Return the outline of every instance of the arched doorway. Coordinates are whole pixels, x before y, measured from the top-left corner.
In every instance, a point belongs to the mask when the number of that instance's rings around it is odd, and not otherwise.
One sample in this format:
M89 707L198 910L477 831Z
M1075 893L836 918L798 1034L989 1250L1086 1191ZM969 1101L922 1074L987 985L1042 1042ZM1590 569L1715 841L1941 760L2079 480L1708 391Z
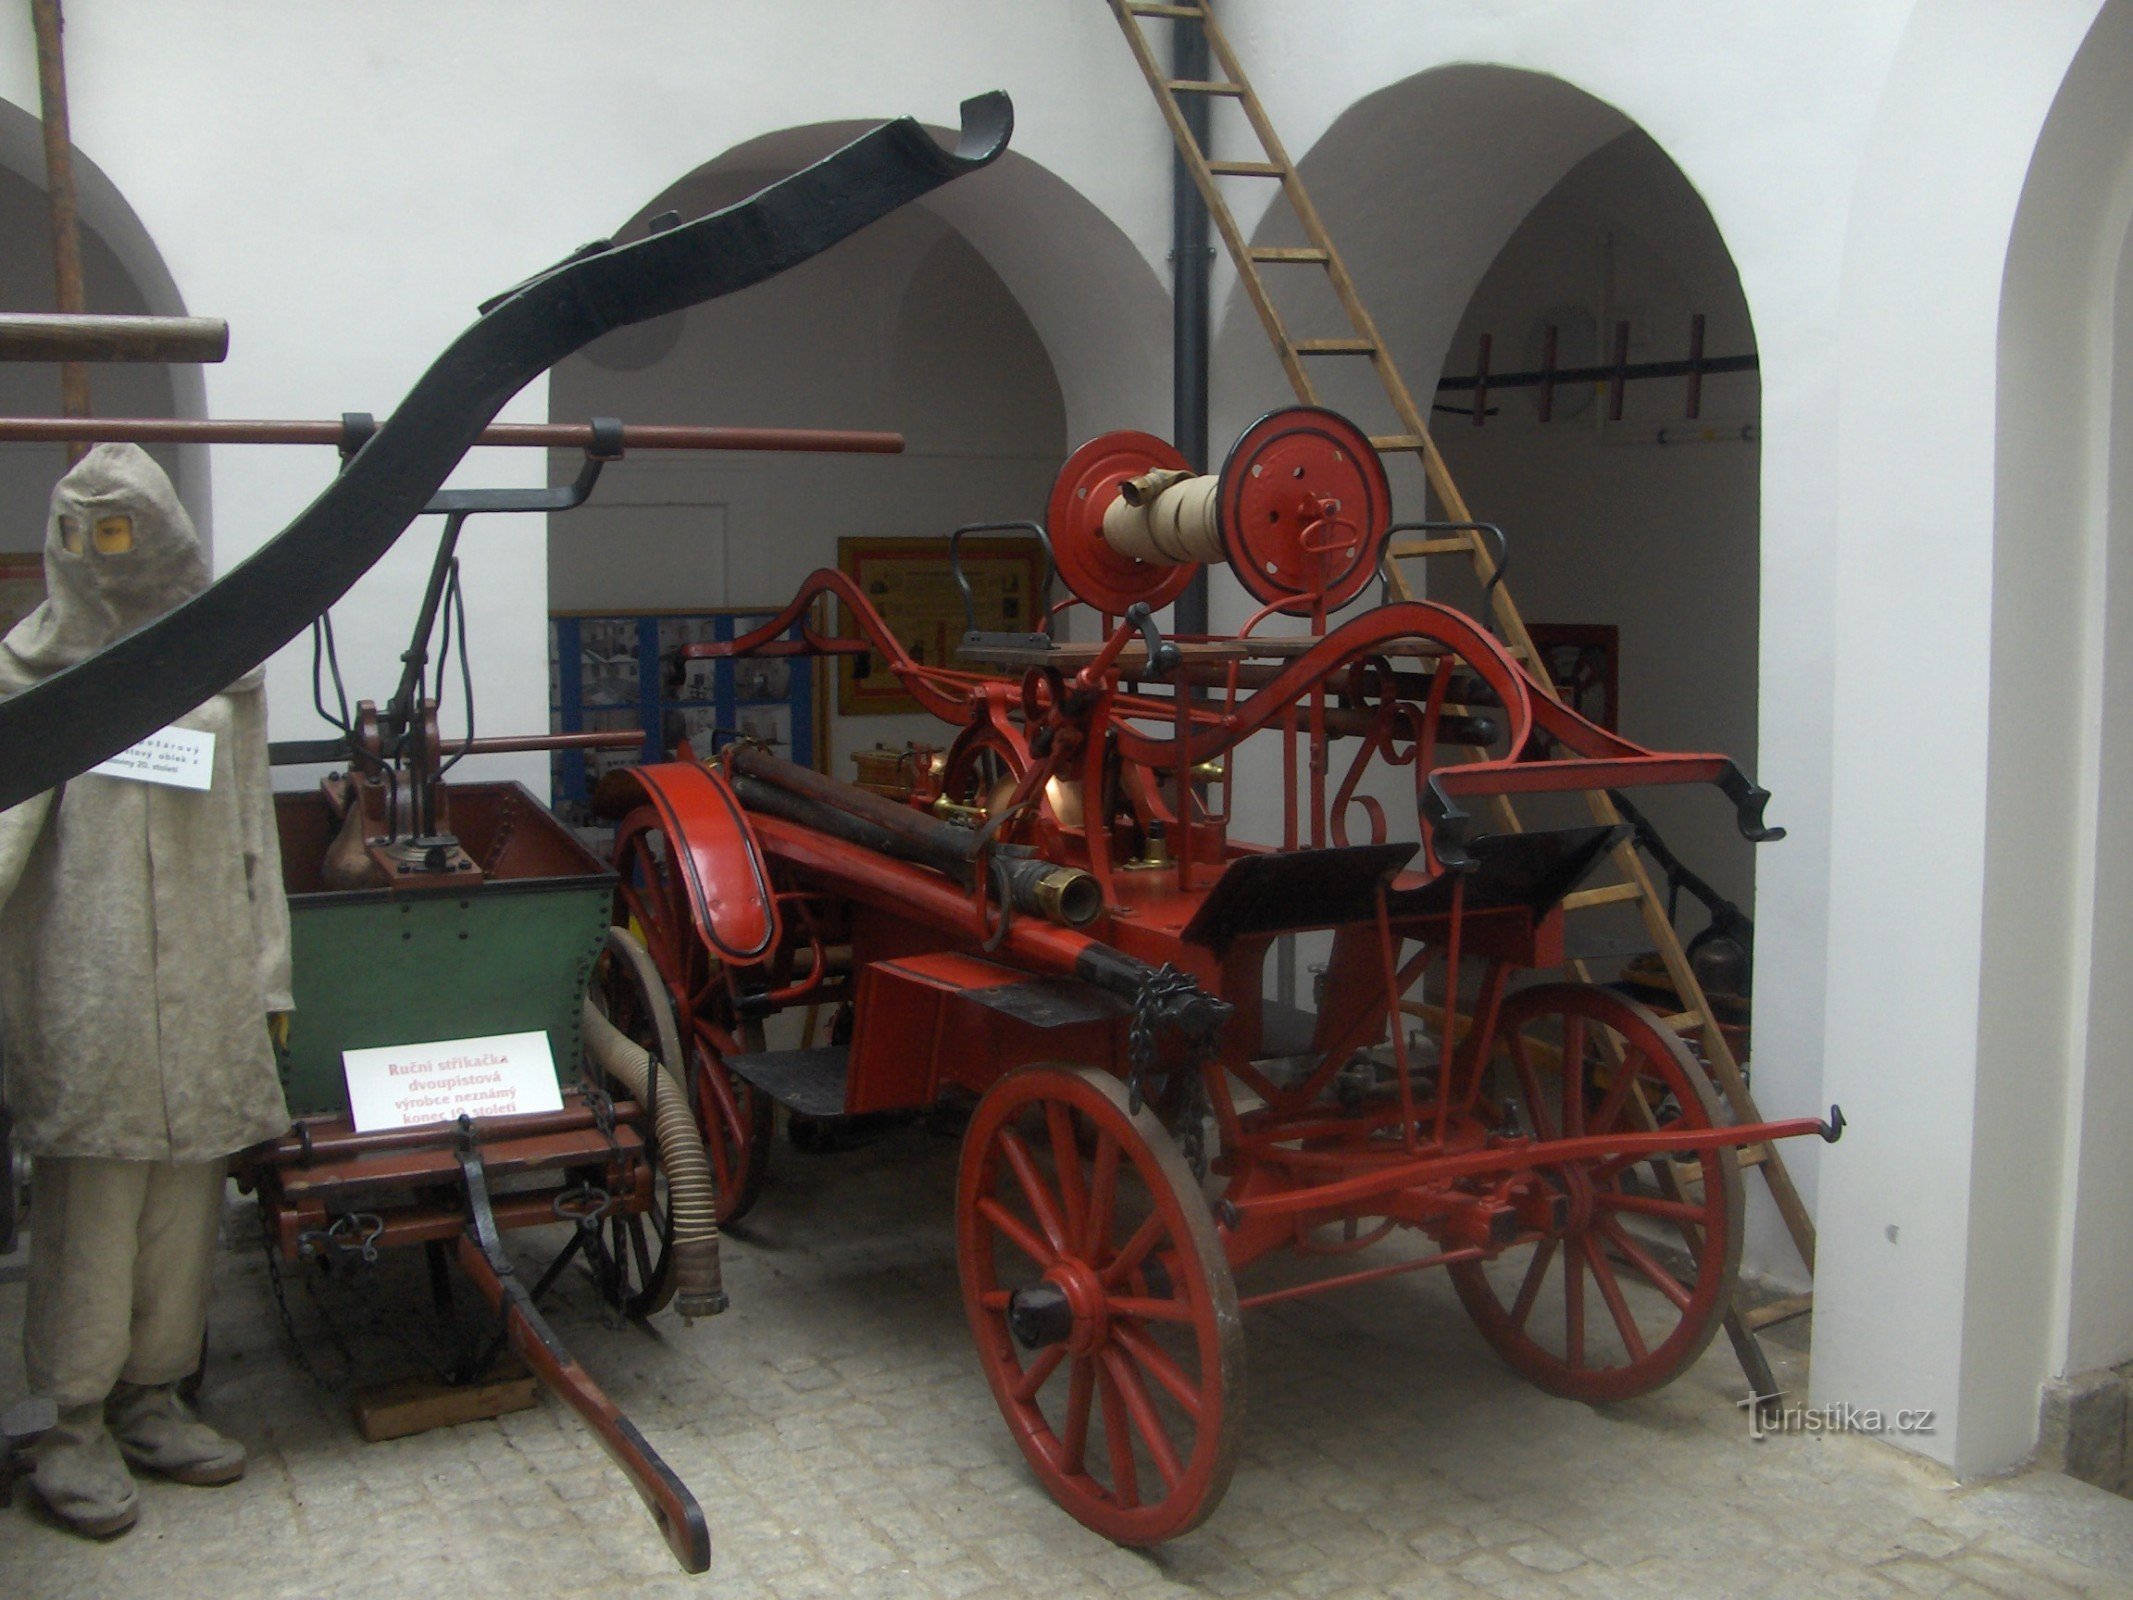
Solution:
M1989 767L1979 1051L1980 1090L2012 1134L2030 1129L2056 1157L2056 1182L2044 1187L2058 1214L2035 1217L2053 1233L2051 1294L2021 1342L2046 1375L2075 1380L2046 1404L2123 1404L2128 1384L2084 1402L2077 1391L2112 1384L2108 1369L2133 1360L2133 1175L2123 1157L2133 1131L2133 817L2133 453L2133 113L2133 5L2116 0L2102 11L2059 91L2026 180L2010 243L2000 303ZM2121 1459L2084 1459L2078 1432L2059 1465L2123 1491L2133 1486Z
M77 150L75 158L82 215L81 241L87 305L99 313L182 315L185 309L169 274L138 218L95 164ZM0 304L21 312L56 309L39 119L17 106L0 100ZM0 556L27 556L41 549L49 492L67 466L61 445L0 444ZM204 416L204 387L198 367L149 363L104 363L91 368L91 393L101 416ZM56 366L48 363L0 363L0 415L55 416L60 409ZM206 448L158 445L152 452L172 476L206 540L210 538Z
M1117 227L1036 164L1011 154L985 173L892 215L820 258L731 298L609 337L553 370L549 414L559 421L609 413L633 421L884 429L906 436L901 456L642 455L610 468L593 506L551 519L549 601L554 612L779 606L811 569L836 565L842 537L943 535L965 523L1039 516L1054 473L1079 434L1140 421L1167 402L1167 312L1161 285ZM739 146L654 198L624 232L669 208L691 217L743 197L861 130L837 125L785 130ZM850 778L852 751L917 738L939 743L942 731L929 717L831 715L823 766Z

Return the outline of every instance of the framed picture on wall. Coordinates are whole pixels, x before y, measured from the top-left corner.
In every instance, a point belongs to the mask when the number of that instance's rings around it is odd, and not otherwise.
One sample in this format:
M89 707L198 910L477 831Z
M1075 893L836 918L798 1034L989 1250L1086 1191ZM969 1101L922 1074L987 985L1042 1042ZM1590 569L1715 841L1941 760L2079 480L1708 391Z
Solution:
M945 535L910 537L849 537L838 540L840 570L854 580L913 658L928 665L951 665L962 636L970 627ZM959 555L964 577L969 581L978 631L1022 633L1041 630L1048 596L1039 593L1046 561L1036 538L966 540ZM837 658L839 715L883 715L918 712L921 708L883 664L869 657ZM839 634L855 638L859 632L847 608L840 606Z
M39 605L47 596L42 553L0 555L0 637L4 635Z

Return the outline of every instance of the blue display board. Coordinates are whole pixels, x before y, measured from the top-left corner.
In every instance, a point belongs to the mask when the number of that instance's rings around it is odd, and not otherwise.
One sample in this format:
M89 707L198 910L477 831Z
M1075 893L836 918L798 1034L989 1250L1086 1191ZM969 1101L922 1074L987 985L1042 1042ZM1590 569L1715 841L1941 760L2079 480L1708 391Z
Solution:
M678 613L567 613L551 616L550 695L552 728L563 733L640 727L646 737L637 749L556 752L552 759L552 805L565 820L581 828L592 821L589 801L601 774L616 767L669 760L684 739L702 756L741 736L762 741L775 753L808 767L820 765L821 662L807 657L734 660L683 660L679 652L687 645L728 641L770 620L775 612L721 610ZM788 637L801 637L797 623Z

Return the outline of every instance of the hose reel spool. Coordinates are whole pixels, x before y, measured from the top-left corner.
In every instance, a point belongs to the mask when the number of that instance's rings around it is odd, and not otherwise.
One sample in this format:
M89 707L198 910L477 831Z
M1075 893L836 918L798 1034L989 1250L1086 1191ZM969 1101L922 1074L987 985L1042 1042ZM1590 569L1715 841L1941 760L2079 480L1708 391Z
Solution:
M1217 474L1195 475L1175 447L1145 432L1123 431L1102 435L1077 449L1058 474L1047 507L1047 530L1059 573L1077 598L1108 615L1120 615L1137 602L1157 609L1174 601L1200 567L1222 560L1265 608L1296 616L1335 610L1359 597L1379 567L1391 519L1391 496L1382 463L1360 428L1323 407L1293 407L1269 413L1243 432Z

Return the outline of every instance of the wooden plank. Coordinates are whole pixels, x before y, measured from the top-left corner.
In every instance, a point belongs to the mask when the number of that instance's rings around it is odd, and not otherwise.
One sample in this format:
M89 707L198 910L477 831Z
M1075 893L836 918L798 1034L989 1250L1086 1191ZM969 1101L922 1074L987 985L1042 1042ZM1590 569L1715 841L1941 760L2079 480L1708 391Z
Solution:
M1576 891L1564 897L1561 905L1566 911L1583 909L1603 905L1635 901L1641 896L1636 884L1622 883Z
M1354 338L1319 338L1293 341L1293 348L1300 354L1350 354L1375 355L1378 347L1370 339Z
M1127 0L1126 10L1134 16L1145 16L1183 20L1199 20L1205 17L1205 11L1198 5L1149 3L1145 0Z
M1250 250L1251 260L1264 263L1307 264L1323 264L1329 259L1327 251L1306 247L1255 247Z
M1427 557L1445 554L1467 553L1470 549L1470 541L1461 535L1434 539L1395 541L1388 546L1387 555L1396 560Z
M1811 1292L1778 1298L1743 1313L1743 1319L1751 1330L1759 1330L1807 1314L1812 1310L1813 1298Z
M537 1404L538 1380L514 1362L501 1364L496 1375L481 1383L458 1386L447 1385L431 1378L410 1377L357 1390L351 1402L358 1433L368 1442L380 1442L533 1408Z
M1287 175L1288 168L1274 162L1233 160L1210 160L1207 164L1210 173L1225 176L1253 176L1281 178Z
M1217 81L1165 79L1163 85L1173 93L1193 93L1213 96L1242 97L1245 92L1244 87L1239 83Z

